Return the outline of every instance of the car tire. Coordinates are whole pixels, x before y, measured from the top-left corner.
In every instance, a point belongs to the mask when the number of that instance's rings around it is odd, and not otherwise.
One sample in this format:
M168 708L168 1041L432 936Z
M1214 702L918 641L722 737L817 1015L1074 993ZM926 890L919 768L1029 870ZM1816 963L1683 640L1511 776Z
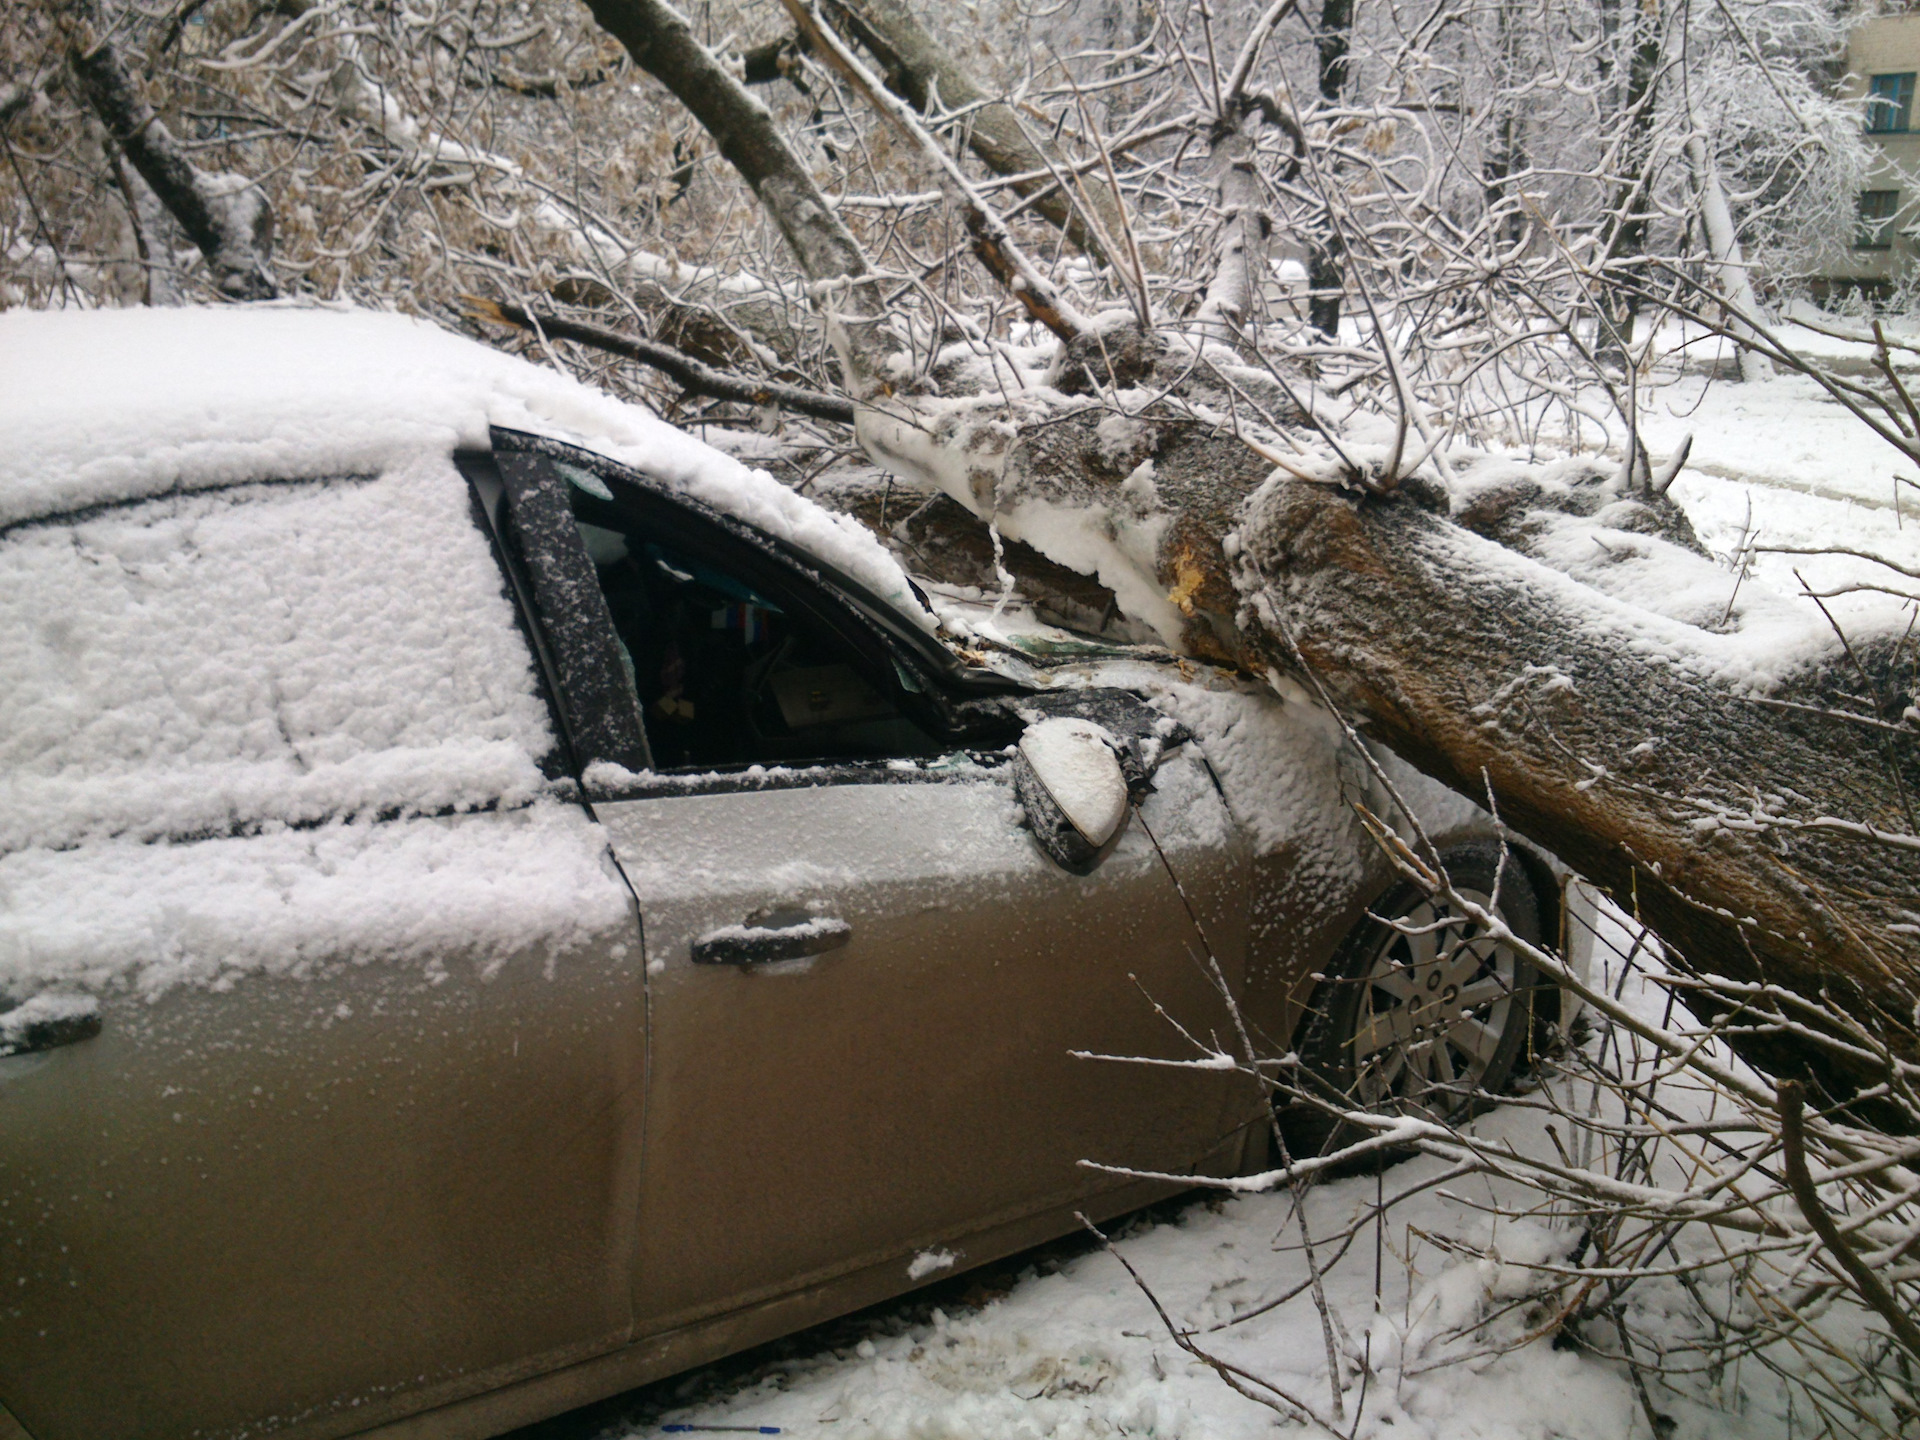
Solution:
M1509 945L1494 939L1410 882L1402 882L1369 907L1369 916L1344 939L1317 987L1296 1037L1298 1096L1283 1096L1276 1102L1291 1157L1326 1154L1365 1138L1365 1130L1337 1119L1325 1106L1426 1117L1457 1125L1488 1107L1488 1096L1506 1085L1532 1034L1537 974ZM1455 890L1484 907L1498 897L1497 912L1514 934L1534 944L1541 940L1541 905L1521 863L1489 844L1447 850L1442 858ZM1378 1153L1375 1161L1406 1158L1402 1151Z

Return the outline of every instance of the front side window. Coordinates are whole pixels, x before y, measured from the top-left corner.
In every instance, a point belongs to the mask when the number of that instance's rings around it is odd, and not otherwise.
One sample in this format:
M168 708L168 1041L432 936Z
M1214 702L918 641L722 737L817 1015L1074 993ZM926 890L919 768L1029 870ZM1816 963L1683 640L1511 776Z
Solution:
M1891 248L1891 225L1898 209L1900 191L1891 189L1863 191L1859 196L1854 249L1884 250Z
M665 502L629 493L622 479L558 460L550 462L567 482L568 502L601 586L619 642L622 668L638 699L655 767L670 770L938 755L943 747L901 707L899 686L884 656L858 644L836 620L832 600L742 542L692 516L674 516Z
M1874 75L1870 81L1865 127L1872 133L1895 133L1909 131L1916 74L1911 72Z

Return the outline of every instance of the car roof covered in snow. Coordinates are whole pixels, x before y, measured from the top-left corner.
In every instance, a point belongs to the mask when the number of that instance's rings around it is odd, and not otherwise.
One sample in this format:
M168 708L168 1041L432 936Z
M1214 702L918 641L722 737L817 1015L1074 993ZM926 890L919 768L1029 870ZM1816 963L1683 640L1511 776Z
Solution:
M0 528L102 504L238 483L381 473L429 454L486 447L490 425L526 431L573 443L644 472L674 492L760 529L857 582L930 630L933 626L899 566L869 532L645 412L567 377L411 317L340 307L270 305L169 309L10 311L0 321Z

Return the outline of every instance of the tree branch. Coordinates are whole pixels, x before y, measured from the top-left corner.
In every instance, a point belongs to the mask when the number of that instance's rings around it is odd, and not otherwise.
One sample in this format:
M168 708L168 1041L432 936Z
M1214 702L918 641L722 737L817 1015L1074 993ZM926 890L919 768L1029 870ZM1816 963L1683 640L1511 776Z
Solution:
M1894 1338L1913 1359L1920 1359L1920 1328L1903 1310L1900 1302L1853 1249L1822 1205L1806 1164L1803 1112L1804 1092L1798 1081L1780 1081L1777 1091L1785 1175L1796 1204L1833 1259L1845 1270L1857 1293L1888 1325Z
M688 21L663 0L588 0L596 20L625 47L634 60L687 107L760 200L821 300L834 291L857 300L852 311L826 306L830 331L854 396L861 399L879 391L881 300L866 258L768 112L712 53L695 39Z
M943 48L901 0L828 0L834 10L845 16L857 39L878 60L886 87L928 116L942 109L968 111L964 137L969 148L996 176L1017 177L1012 188L1023 198L1046 189L1032 207L1098 263L1110 262L1096 234L1076 216L1068 196L1030 172L1056 172L1062 157L1030 136L1009 103L995 99ZM1117 240L1125 225L1118 194L1108 185L1088 179L1080 185L1102 231Z
M1087 334L1087 322L1028 257L1014 239L1002 218L988 205L957 164L903 103L891 95L828 27L805 0L781 0L801 32L817 51L825 56L874 109L901 130L937 169L956 201L980 262L1036 319L1065 343Z
M594 324L472 296L463 297L474 315L492 322L583 344L647 365L673 378L689 392L742 403L769 405L815 418L851 425L854 419L854 404L845 398L770 381L744 379L719 371L671 347Z
M68 57L82 93L140 176L205 257L217 289L232 300L254 300L276 297L281 289L269 263L273 226L271 209L259 187L241 177L200 171L146 100L105 29L93 3L81 3L64 12Z

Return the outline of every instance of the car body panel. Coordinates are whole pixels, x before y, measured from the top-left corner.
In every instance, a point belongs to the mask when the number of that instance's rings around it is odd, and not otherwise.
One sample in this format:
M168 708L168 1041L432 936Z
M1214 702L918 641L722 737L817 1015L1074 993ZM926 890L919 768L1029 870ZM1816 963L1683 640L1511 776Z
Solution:
M618 1351L359 1432L369 1440L479 1440L573 1409L896 1297L921 1282L903 1281L903 1269L892 1259L834 1279L639 1340ZM969 1266L986 1264L1080 1229L1082 1215L1097 1225L1190 1188L1178 1182L1139 1181L1109 1189L1067 1206L975 1229L959 1237ZM1251 1132L1243 1132L1195 1167L1194 1174L1224 1176L1243 1172L1249 1166Z
M636 1209L646 1013L638 943L556 955L541 947L500 959L444 954L435 970L320 956L308 979L254 977L227 993L181 988L152 1003L130 996L108 1001L99 1037L49 1052L0 1058L0 1245L10 1280L0 1304L0 1394L36 1440L235 1435L282 1427L329 1435L620 1346L631 1334L629 1273Z
M595 803L641 904L652 976L652 1059L635 1312L641 1330L673 1327L893 1257L933 1274L963 1259L946 1242L983 1221L1049 1209L1116 1183L1080 1160L1159 1171L1188 1167L1246 1120L1255 1092L1241 1075L1075 1059L1070 1050L1195 1060L1196 1052L1152 1007L1156 1001L1203 1033L1221 1034L1230 1018L1204 961L1206 944L1139 824L1091 877L1071 877L1046 861L1018 819L1004 766L955 775L933 770L921 783L847 784ZM851 926L850 944L816 956L756 967L693 963L698 936L778 909L833 918ZM1246 905L1245 855L1230 843L1172 854L1219 914L1214 936L1237 983ZM1183 834L1233 835L1222 801L1184 757L1164 767L1189 812Z

